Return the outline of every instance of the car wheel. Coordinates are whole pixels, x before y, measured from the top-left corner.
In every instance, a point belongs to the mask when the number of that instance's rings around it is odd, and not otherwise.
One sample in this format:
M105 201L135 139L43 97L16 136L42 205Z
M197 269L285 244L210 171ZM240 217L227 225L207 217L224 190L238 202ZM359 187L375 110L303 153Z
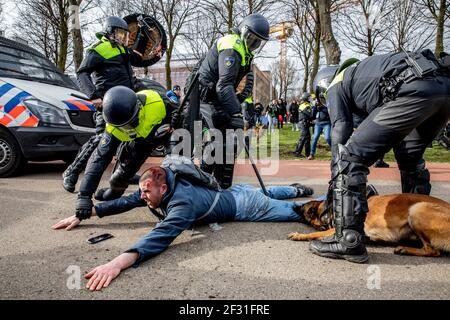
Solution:
M9 177L17 173L24 163L26 162L22 153L19 145L16 140L11 134L4 130L0 129L0 177Z

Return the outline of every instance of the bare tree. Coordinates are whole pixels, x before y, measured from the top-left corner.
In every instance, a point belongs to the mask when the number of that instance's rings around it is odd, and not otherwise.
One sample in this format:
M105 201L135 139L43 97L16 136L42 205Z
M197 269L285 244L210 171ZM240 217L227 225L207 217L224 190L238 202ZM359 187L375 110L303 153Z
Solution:
M312 68L310 76L309 83L310 90L312 93L314 89L313 87L313 83L316 76L319 70L320 61L321 41L321 31L320 14L317 2L316 0L308 0L312 7L313 11L312 16L314 20L314 44L313 49Z
M339 23L336 25L341 37L345 40L344 45L355 53L359 53L367 56L371 56L379 50L383 45L390 28L387 17L390 13L388 5L389 0L357 0L355 5L349 6L339 11L338 14Z
M161 16L165 22L167 29L169 44L166 53L165 67L166 75L166 88L172 88L171 73L171 68L170 64L176 40L182 31L182 27L192 18L199 1L194 0L158 0L156 5L157 15Z
M293 34L289 43L291 48L298 56L304 72L302 91L303 92L307 91L311 73L313 69L313 63L315 44L316 23L315 22L315 10L309 0L290 0L285 2L286 7L289 8L289 13L290 19L295 22L297 29ZM319 40L319 47L320 45L320 38Z
M436 29L435 38L435 53L438 57L440 53L444 51L444 33L446 22L450 20L450 0L413 0L418 5L422 12L427 10L430 16L425 15L425 22L433 21L433 23Z
M54 62L61 71L65 72L69 46L68 13L68 2L55 0L22 0L17 6L21 19L16 22L15 29L21 31L17 35L23 37L33 46L39 49Z
M218 38L222 35L220 31L220 24L217 15L208 14L208 11L201 7L194 13L193 17L185 26L184 31L182 34L182 47L185 49L184 52L177 50L177 55L183 57L193 56L197 59L201 59L213 45Z
M318 9L319 13L321 29L321 38L323 46L325 50L327 64L339 64L341 55L341 51L338 43L334 35L332 24L331 14L333 1L331 0L317 0Z
M73 60L76 71L79 67L83 59L84 45L82 34L82 28L93 22L91 21L82 25L80 18L80 13L85 14L96 6L96 2L93 0L68 0L69 4L69 28L72 41L73 55Z
M225 32L230 32L232 28L237 25L235 17L237 8L237 0L202 0L203 4L208 13L212 14L217 16L219 21L220 21L220 25L224 24L226 28ZM220 27L222 31L224 27Z
M283 98L286 102L287 98L287 92L291 89L293 89L292 86L295 82L297 74L294 62L287 58L286 64L286 68L280 68L280 61L276 61L272 64L271 68L272 76L273 86L278 93L280 98Z
M244 17L251 13L257 12L263 14L268 18L271 14L275 15L273 5L278 1L272 0L200 0L193 18L184 27L182 31L182 46L184 50L177 50L176 55L183 57L189 57L193 56L199 59L211 48L218 38L229 32L233 28L237 27Z
M416 2L411 0L393 0L390 4L390 8L391 12L388 17L389 20L390 30L388 37L392 50L395 51L400 52L402 47L409 50L417 50L429 46L433 40L435 29L430 27L430 25L424 24L421 18L422 14Z

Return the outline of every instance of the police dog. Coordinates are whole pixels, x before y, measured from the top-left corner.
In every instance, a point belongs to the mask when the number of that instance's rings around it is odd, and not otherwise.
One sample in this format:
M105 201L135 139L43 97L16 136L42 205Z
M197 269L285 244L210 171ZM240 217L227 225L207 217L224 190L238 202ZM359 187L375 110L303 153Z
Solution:
M427 195L411 194L394 194L392 195L374 195L368 199L369 210L365 221L364 232L370 241L392 243L418 241L422 242L422 248L403 246L395 247L394 254L433 257L440 256L441 251L450 252L450 204L445 201ZM326 208L326 201L310 201L297 210L306 223L321 231L309 234L291 233L287 237L294 241L308 241L333 235L336 231L332 226L332 218L333 212L332 208Z

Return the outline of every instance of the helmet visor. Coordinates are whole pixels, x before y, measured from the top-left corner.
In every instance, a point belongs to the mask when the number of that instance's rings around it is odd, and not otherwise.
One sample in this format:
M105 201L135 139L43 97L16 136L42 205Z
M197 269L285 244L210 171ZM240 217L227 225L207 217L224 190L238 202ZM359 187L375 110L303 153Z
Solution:
M116 127L120 129L120 130L129 134L132 132L135 132L135 128L139 125L139 112L142 106L142 104L138 98L138 100L136 104L138 108L136 109L136 113L133 115L131 119L124 124Z
M267 40L263 39L253 32L247 28L245 28L242 37L248 49L253 52L259 51L263 48L267 41Z
M117 43L121 45L126 46L128 45L128 36L129 32L126 30L118 28L116 28L113 35L114 39Z

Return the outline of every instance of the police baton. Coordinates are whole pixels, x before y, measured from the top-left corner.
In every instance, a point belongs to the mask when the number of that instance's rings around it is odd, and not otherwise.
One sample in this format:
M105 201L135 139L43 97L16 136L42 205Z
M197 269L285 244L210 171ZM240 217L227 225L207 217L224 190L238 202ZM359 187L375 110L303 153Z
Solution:
M179 115L181 114L183 109L190 97L194 89L197 85L198 80L199 76L199 72L197 71L194 76L182 101L179 107L178 108L177 113L178 119L180 119ZM177 128L179 127L179 123L177 123Z
M245 136L244 146L245 148L246 153L250 161L257 178L262 189L264 194L269 197L269 195L261 176L258 169L255 164L252 157L251 158L249 147L250 143L247 143L248 140L249 142L249 136Z

